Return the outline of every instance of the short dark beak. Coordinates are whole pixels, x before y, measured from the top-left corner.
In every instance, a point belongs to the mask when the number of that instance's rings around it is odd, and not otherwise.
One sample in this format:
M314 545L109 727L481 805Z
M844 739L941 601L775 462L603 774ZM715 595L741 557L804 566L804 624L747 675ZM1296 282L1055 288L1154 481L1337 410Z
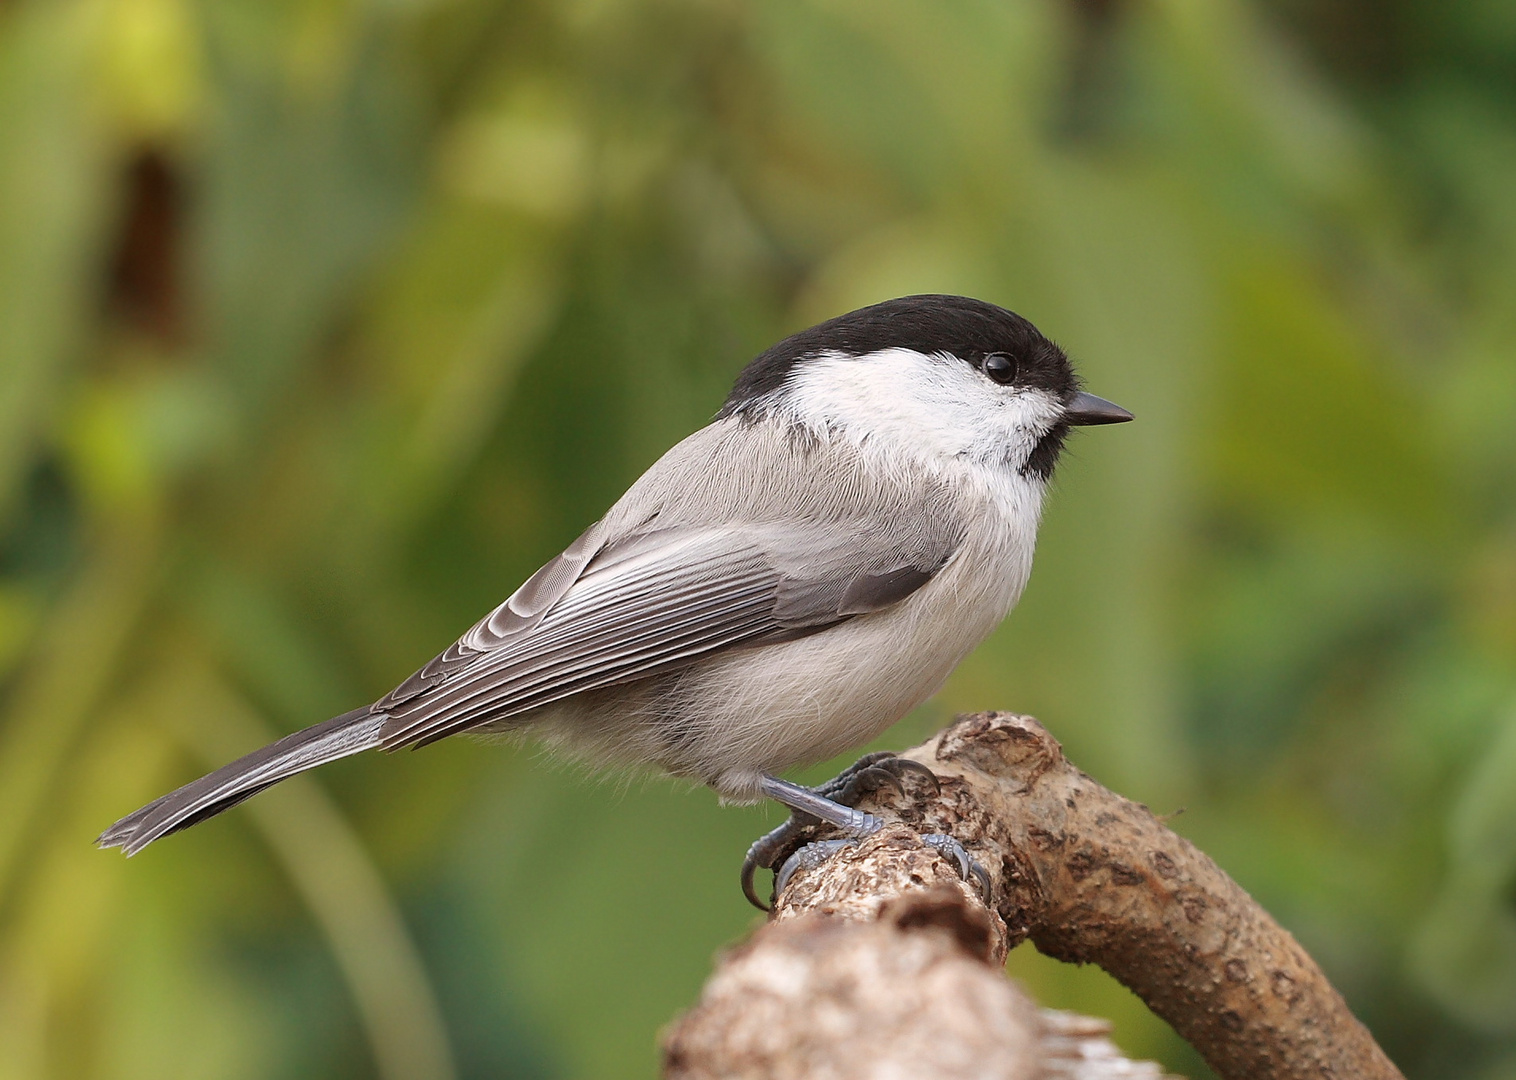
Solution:
M1077 426L1101 425L1127 422L1135 419L1133 414L1112 402L1087 393L1080 392L1076 394L1066 410L1064 417L1066 423Z

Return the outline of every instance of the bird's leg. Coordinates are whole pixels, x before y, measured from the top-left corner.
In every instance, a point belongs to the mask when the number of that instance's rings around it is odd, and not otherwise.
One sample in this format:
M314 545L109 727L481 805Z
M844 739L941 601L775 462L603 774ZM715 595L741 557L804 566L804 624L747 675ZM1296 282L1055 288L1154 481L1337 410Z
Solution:
M853 807L833 800L814 790L771 776L763 776L760 788L763 794L785 805L794 813L800 813L841 829L854 839L865 837L879 830L883 823L880 819Z
M908 771L924 775L936 790L936 778L926 767L886 752L874 752L864 756L837 776L814 788L809 789L767 777L763 791L791 809L791 817L752 844L743 863L741 878L744 894L755 907L766 911L769 906L757 898L753 878L757 867L775 870L826 821L848 829L846 815L859 813L851 807L864 796L888 785L903 793L898 773ZM818 799L832 809L826 819L811 811ZM879 826L877 818L867 832L851 833L855 838L876 831ZM796 805L790 795L797 792L805 799L805 805ZM768 784L776 785L776 790L770 790Z
M758 866L775 870L775 897L797 869L818 866L844 845L870 835L883 826L883 820L855 808L855 804L867 795L887 786L905 796L904 777L911 776L924 780L936 795L939 783L930 769L920 763L885 752L867 754L834 778L813 789L765 775L760 788L764 794L791 808L791 818L752 844L742 866L741 879L744 896L762 911L770 908L757 897L753 879ZM955 862L965 880L973 878L987 896L989 889L989 876L956 840L947 835L934 833L923 837L924 842ZM806 843L825 824L845 832L846 838Z

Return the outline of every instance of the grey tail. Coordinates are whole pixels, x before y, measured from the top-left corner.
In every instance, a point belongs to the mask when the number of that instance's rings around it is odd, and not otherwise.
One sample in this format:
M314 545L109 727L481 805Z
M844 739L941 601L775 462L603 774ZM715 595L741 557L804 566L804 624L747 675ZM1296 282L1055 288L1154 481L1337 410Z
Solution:
M130 857L153 841L203 821L300 772L378 746L386 714L373 712L366 706L301 730L255 751L161 797L113 824L96 840L99 847L119 847Z

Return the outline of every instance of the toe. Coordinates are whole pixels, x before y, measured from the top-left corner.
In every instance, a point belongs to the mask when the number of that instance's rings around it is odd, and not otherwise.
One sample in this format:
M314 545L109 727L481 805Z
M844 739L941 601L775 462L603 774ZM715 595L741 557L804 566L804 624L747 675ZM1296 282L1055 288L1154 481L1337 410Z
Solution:
M924 834L921 838L924 843L955 864L962 880L974 882L984 902L988 905L992 902L992 889L991 880L987 871L953 836L940 833Z
M821 865L829 859L838 851L856 841L845 839L831 839L808 844L795 852L786 860L775 877L774 890L775 899L782 893L796 871L813 869Z
M833 798L844 805L855 806L864 797L886 788L891 789L904 799L906 793L900 780L893 770L881 765L871 765L852 774L847 783Z
M941 789L938 777L928 766L912 759L900 757L892 757L887 761L881 762L872 767L889 771L899 780L908 775L919 779L927 786L933 796L939 794Z

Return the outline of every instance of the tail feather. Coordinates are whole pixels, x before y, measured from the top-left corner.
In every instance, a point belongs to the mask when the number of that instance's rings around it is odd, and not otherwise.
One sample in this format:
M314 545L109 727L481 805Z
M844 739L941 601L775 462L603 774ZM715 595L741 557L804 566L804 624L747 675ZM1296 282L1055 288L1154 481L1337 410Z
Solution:
M286 778L325 763L380 745L380 729L387 715L372 714L366 706L291 734L157 799L113 824L96 840L100 847L120 847L129 857L157 839L195 824L234 806Z

